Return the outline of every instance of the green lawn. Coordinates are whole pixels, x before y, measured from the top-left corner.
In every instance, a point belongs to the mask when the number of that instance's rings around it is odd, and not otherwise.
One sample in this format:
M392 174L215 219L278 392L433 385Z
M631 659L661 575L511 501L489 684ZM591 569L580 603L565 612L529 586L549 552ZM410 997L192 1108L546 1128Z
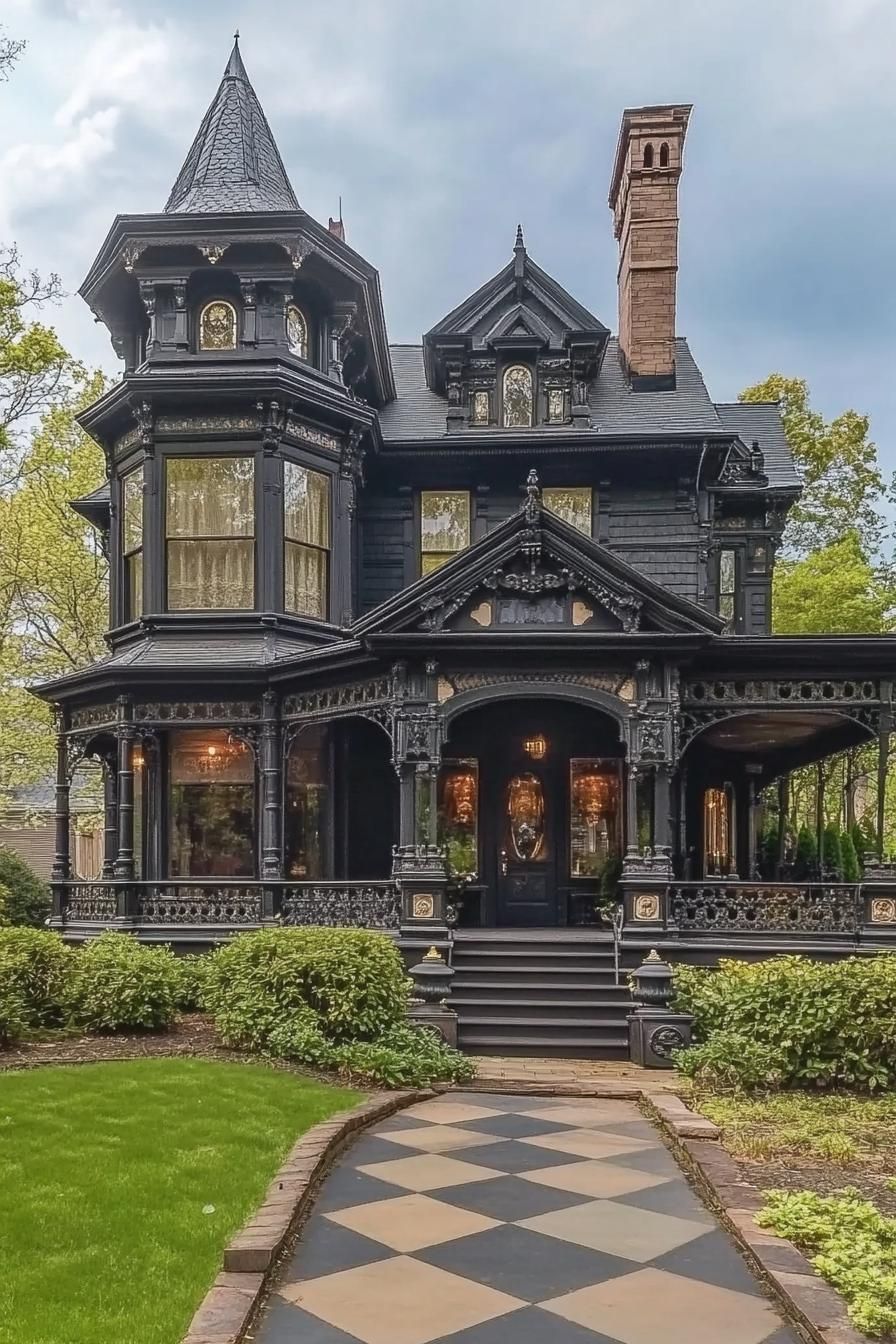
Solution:
M139 1061L41 1069L0 1075L0 1342L8 1344L176 1344L220 1265L224 1245L257 1205L279 1162L302 1131L334 1112L357 1103L360 1095L266 1067L186 1059L148 1059Z

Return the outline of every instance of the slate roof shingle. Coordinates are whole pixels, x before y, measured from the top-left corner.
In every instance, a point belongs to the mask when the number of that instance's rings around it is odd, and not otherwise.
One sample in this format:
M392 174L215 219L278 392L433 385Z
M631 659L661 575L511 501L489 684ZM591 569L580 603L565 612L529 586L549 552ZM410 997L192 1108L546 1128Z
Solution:
M779 405L773 402L755 403L719 403L716 408L724 428L738 435L748 447L756 439L765 458L765 472L769 479L769 484L774 486L799 488L802 482L794 463L784 430Z
M298 210L299 206L264 113L248 77L236 41L218 90L204 117L165 206L165 213L211 213Z

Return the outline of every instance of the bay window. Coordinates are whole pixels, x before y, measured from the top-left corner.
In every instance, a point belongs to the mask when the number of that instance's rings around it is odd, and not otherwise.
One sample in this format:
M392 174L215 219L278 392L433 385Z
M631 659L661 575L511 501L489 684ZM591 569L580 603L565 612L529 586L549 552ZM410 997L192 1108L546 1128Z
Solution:
M330 484L328 476L287 460L284 464L284 604L287 611L325 621L328 614L328 582L330 539Z
M254 496L254 459L248 456L220 457L169 457L166 462L166 549L168 609L251 609L254 605L254 543L255 519Z

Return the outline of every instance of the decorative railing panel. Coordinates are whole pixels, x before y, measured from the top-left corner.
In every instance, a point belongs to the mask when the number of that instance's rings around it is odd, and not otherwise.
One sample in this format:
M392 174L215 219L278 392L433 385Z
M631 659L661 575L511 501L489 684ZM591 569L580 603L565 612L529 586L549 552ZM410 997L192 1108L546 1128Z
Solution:
M139 888L136 907L137 922L155 925L197 925L250 926L259 924L263 917L263 890L260 884L245 883L236 885L211 883L199 884L174 882L148 884Z
M83 921L100 922L114 919L118 914L118 896L114 887L107 883L93 882L89 883L72 883L67 885L67 898L65 904L65 915L67 919Z
M281 905L281 920L284 925L299 926L354 927L397 931L400 926L401 903L397 885L390 881L376 882L330 882L291 884L283 889Z
M672 920L681 930L731 932L782 932L856 934L863 920L859 886L843 884L779 884L725 882L721 883L681 883L670 887L670 912Z

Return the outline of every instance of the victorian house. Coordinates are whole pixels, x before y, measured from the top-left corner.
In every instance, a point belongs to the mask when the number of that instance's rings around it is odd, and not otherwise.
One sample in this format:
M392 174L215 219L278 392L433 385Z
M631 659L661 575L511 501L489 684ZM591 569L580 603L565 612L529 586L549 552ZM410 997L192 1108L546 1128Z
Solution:
M452 953L462 1042L471 1048L613 1050L625 1035L607 912L618 897L623 957L657 946L680 958L801 946L830 953L882 946L896 934L896 901L888 884L799 883L758 867L757 798L776 781L784 797L790 770L867 740L881 743L880 799L891 716L891 640L770 636L770 588L776 548L800 486L775 405L713 403L687 342L676 334L678 194L690 108L682 104L625 110L609 181L610 216L619 247L617 333L532 260L518 228L506 265L410 345L388 345L377 270L349 246L340 220L324 227L302 210L236 46L162 213L116 217L81 290L123 363L122 379L80 418L105 451L109 482L72 505L103 534L112 566L108 657L37 690L56 706L59 724L54 923L75 940L112 926L184 948L271 923L364 925L389 931L413 957L434 942ZM105 860L101 880L72 879L67 808L72 771L86 755L102 761L105 779Z

